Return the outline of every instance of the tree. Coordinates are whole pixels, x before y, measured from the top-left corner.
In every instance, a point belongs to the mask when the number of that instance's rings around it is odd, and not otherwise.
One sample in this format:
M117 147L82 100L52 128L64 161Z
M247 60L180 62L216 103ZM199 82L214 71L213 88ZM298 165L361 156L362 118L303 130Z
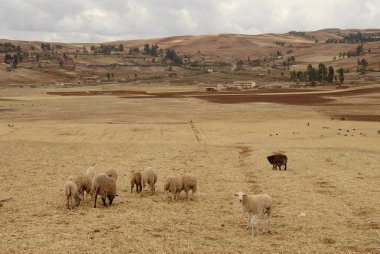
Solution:
M322 63L320 63L318 67L318 79L321 83L322 82L326 81L327 77L327 70L326 66Z
M146 55L150 55L150 48L149 44L145 44L144 47L144 54Z
M11 55L7 53L5 56L5 61L4 62L8 64L11 64L13 60L12 56Z
M124 46L121 44L120 43L118 49L120 52L124 51Z
M315 70L311 64L310 63L307 67L306 74L307 72L307 77L309 82L314 83L315 79Z
M358 70L361 74L365 74L367 72L368 62L367 60L363 58L364 59L359 60L358 58Z
M359 55L357 56L362 55L364 54L364 47L362 43L361 45L359 45L356 49L356 55Z
M327 81L328 83L332 83L334 78L334 68L331 66L328 67Z
M19 59L17 55L15 54L13 57L13 64L12 62L13 68L17 68L17 66L19 63Z
M338 70L339 76L339 80L341 84L343 83L344 79L344 69L343 68L339 68Z
M111 74L109 73L107 73L107 79L110 80L111 76Z

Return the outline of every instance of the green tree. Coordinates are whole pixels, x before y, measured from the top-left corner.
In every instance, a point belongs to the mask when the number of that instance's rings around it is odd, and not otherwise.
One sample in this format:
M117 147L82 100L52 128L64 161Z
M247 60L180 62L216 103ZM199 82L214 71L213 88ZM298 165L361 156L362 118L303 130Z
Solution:
M19 63L19 59L17 55L15 54L13 57L13 63L12 61L13 68L17 68L17 66Z
M338 70L339 76L339 80L341 84L343 83L344 79L344 69L343 68L339 68Z
M318 67L318 80L321 82L323 82L327 80L327 70L326 66L322 63L320 63Z
M328 83L332 83L334 79L334 68L331 66L328 67L327 81Z
M146 55L150 55L150 48L149 44L145 44L144 47L144 54Z

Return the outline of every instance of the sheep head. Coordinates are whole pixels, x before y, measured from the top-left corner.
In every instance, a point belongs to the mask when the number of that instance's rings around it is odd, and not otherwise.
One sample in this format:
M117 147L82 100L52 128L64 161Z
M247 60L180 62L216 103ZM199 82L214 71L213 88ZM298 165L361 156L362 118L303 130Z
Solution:
M236 192L238 193L234 193L236 194L234 195L238 197L240 202L244 201L243 200L243 197L248 195L242 192Z

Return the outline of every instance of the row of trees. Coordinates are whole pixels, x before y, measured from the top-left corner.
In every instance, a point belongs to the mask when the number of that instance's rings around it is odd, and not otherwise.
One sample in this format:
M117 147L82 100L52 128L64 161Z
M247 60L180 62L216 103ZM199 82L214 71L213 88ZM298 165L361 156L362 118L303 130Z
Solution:
M5 56L4 62L8 64L12 65L13 68L17 68L17 66L23 59L22 55L19 52L18 54L14 54L13 56L8 53Z
M380 33L373 33L363 34L360 32L356 33L354 33L343 35L343 38L330 38L326 40L326 43L340 43L338 44L345 43L360 43L369 42L380 41Z
M158 45L154 45L150 46L149 44L145 44L144 47L144 53L145 55L149 55L155 57L159 56L158 55L158 47L159 49ZM161 52L162 54L162 49Z
M338 79L337 75L336 77L335 75L335 71L333 67L331 66L327 67L322 63L320 63L317 68L315 68L310 64L309 64L304 72L300 71L297 72L294 70L290 72L290 76L291 80L295 81L299 81L310 82L310 84L315 84L316 81L323 83L331 83L335 80L336 82ZM343 84L344 78L344 70L343 68L339 68L337 72L339 75L339 81Z
M0 53L10 53L14 52L16 53L20 53L22 52L20 47L18 44L17 46L9 42L7 42L3 44L1 42L0 45Z
M120 52L124 51L124 46L121 44L117 45L119 46L113 45L106 45L102 44L98 47L97 47L93 45L91 46L91 50L94 54L98 54L109 55L113 52Z

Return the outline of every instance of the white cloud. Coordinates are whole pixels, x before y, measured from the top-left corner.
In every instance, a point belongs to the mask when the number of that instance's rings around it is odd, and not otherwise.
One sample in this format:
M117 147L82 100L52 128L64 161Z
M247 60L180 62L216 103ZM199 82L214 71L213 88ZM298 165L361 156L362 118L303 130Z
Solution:
M66 42L87 41L101 41L169 36L173 35L190 34L241 33L251 34L264 33L283 33L293 30L314 30L333 27L342 28L376 28L380 22L380 0L321 0L317 2L308 0L269 0L265 1L259 0L195 0L189 1L167 0L115 0L111 1L97 0L7 0L0 0L0 36L4 38L32 40L53 40Z

